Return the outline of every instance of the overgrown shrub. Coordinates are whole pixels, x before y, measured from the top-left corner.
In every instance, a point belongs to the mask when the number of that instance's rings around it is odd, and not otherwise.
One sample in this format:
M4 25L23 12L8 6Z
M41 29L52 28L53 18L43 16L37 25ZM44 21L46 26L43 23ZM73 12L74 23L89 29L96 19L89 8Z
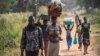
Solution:
M20 43L21 36L22 30L26 23L27 19L30 14L31 13L11 13L7 14L1 14L0 17L0 55L5 52L5 49L8 48L12 48L19 47Z

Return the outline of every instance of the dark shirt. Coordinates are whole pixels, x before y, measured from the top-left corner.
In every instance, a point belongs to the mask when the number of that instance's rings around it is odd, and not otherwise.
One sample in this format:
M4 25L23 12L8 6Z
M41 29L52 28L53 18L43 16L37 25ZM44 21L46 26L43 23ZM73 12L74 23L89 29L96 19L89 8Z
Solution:
M90 23L82 23L82 29L83 37L83 41L85 39L89 39L90 35L89 33L90 31Z
M44 41L48 40L47 31L46 32L47 25L42 25L43 36L43 40L46 40Z
M88 33L90 30L90 23L82 23L82 32L84 33Z
M41 28L36 26L37 27L31 28L29 31L27 27L26 26L23 30L21 41L21 49L24 49L28 51L32 51L39 50L41 48L43 48L43 42L42 44L43 40L43 38L42 40L43 36Z

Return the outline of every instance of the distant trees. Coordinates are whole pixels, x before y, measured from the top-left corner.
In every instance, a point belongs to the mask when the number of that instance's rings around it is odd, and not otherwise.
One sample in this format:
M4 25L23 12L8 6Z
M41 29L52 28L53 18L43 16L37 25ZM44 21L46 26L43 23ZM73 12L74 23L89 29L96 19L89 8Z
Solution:
M0 0L0 13L14 12L16 12L20 11L18 12L23 11L21 12L30 11L34 11L35 5L36 0ZM50 0L37 0L38 6L43 6L41 5L46 6L47 6L47 5Z
M81 6L81 7L85 7L86 11L91 11L88 9L92 8L92 9L96 8L100 8L100 0L77 0L77 4Z
M35 2L36 0L0 0L0 13L5 13L5 12L17 12L18 11L20 12L21 11L25 12L25 11L36 11L34 9L35 8ZM74 7L72 6L74 4L77 2L77 5L80 5L80 7L84 7L86 9L86 11L90 11L90 8L94 9L94 8L100 8L100 0L62 0L62 2L66 4L67 7L65 8L67 9L71 7ZM43 6L47 6L48 4L51 0L37 0L38 6L39 7L43 5ZM75 2L75 1L77 1ZM74 2L75 2L75 3ZM70 5L69 5L70 4Z
M17 0L0 0L0 13L3 13L11 11L12 13L12 11L16 11L17 7L16 9L17 5L15 4L17 4Z

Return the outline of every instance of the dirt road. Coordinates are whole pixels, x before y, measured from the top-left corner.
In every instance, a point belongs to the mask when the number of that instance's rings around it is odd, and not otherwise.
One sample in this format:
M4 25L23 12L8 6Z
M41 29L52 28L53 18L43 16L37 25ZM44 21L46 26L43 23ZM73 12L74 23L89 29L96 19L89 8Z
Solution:
M83 54L83 49L82 47L82 51L78 50L78 44L74 45L73 42L70 50L69 52L67 49L66 37L66 33L63 27L62 28L62 35L63 41L60 42L60 50L59 55L62 56L97 56L97 54L96 54L94 49L92 47L93 40L92 42L93 38L91 38L91 45L89 47L88 53L90 54L84 55ZM17 48L15 49L11 51L10 51L9 55L6 56L20 56L20 50L21 49ZM72 37L74 37L76 29L76 26L74 26L74 29L72 31ZM73 17L75 16L70 16Z
M60 56L97 56L94 50L93 51L91 44L89 47L88 52L90 54L84 55L83 54L83 47L82 45L82 50L81 52L78 48L78 44L73 44L73 42L71 48L68 52L67 48L66 37L66 33L63 27L62 28L62 33L63 31L62 35L63 41L60 42L60 53L59 51ZM73 30L72 31L72 37L76 36L75 35L76 30L76 26L74 22L74 26L75 25ZM91 43L92 45L92 37L91 39Z

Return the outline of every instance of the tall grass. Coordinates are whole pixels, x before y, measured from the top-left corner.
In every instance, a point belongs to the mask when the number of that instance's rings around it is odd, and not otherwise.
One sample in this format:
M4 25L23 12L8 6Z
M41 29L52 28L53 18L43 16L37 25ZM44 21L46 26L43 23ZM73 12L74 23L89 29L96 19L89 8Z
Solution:
M99 42L100 38L100 9L96 9L92 11L88 16L90 19L92 27L92 32L95 32L93 33L94 37L93 35L94 42L93 46L96 51L96 52L98 55L99 56L100 56L100 40Z
M26 23L28 16L32 13L11 13L7 14L1 14L0 17L0 56L3 56L3 53L7 52L7 49L11 48L15 48L20 46L20 42L22 30ZM6 50L6 51L5 52L5 50Z

